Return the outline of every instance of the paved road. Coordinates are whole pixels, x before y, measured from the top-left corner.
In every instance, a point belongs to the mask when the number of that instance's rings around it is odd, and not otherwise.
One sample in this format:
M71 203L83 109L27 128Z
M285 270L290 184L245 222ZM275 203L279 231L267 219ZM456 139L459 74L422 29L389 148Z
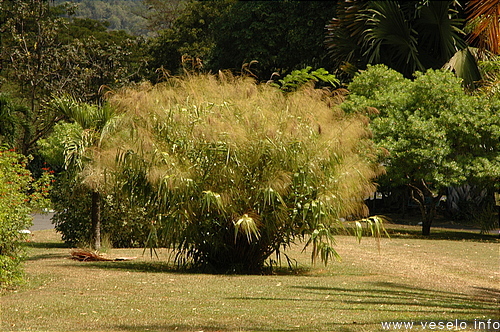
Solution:
M33 226L29 229L32 231L44 230L49 229L53 229L54 225L51 223L51 219L53 215L53 213L47 213L45 214L33 214Z

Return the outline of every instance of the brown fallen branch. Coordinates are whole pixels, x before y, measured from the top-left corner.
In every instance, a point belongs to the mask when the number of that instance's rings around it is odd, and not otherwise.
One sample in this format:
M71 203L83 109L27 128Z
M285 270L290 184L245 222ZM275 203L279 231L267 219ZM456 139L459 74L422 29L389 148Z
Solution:
M125 257L109 258L101 254L99 254L95 252L83 249L75 249L71 251L71 258L75 260L82 261L124 261L136 259L138 257Z

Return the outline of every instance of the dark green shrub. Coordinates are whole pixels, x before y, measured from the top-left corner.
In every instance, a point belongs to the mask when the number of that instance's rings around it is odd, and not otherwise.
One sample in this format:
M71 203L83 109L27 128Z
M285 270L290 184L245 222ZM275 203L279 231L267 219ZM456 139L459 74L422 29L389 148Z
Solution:
M74 180L69 179L62 174L53 189L51 195L56 212L53 218L53 222L57 231L61 233L63 241L72 246L90 246L91 240L91 192L87 187L80 185ZM106 195L102 198L101 205L101 231L104 238L108 239L111 245L116 248L127 247L137 247L144 246L149 232L149 225L146 220L146 214L142 207L132 206L121 199L117 199L115 195Z

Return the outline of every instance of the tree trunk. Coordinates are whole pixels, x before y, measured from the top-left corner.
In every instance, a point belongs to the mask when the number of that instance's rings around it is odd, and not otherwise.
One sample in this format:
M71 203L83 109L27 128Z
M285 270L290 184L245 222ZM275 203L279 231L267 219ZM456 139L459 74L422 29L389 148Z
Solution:
M422 235L424 236L428 236L430 235L430 231L432 223L432 220L424 220L422 223Z
M500 238L500 206L498 206L498 219L499 233L498 237Z
M99 251L101 246L101 236L100 232L101 224L100 198L99 192L93 190L92 195L91 217L92 221L92 245L94 250Z
M432 223L436 215L438 205L444 193L440 192L435 198L432 193L427 186L423 179L421 183L422 189L415 185L410 185L411 194L411 198L417 203L420 209L422 218L422 236L429 236ZM426 198L431 198L427 200Z

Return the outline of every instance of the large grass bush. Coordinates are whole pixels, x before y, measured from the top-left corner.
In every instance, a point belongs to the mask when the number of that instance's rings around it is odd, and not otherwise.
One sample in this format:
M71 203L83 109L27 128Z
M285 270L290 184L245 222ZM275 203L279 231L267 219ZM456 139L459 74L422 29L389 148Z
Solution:
M147 244L168 246L177 250L176 263L222 272L255 272L263 269L267 260L275 253L279 259L281 250L296 240L303 239L312 249L312 259L320 258L325 262L334 255L333 235L338 228L342 228L341 218L357 218L366 214L363 198L374 189L373 179L381 170L376 160L376 151L372 145L366 119L358 114L347 115L338 109L332 109L321 91L307 88L288 94L268 85L256 85L252 79L220 74L219 76L197 75L171 80L165 84L154 86L146 85L120 91L110 100L122 122L100 147L86 181L105 182L119 192L132 207L144 207L152 228Z

